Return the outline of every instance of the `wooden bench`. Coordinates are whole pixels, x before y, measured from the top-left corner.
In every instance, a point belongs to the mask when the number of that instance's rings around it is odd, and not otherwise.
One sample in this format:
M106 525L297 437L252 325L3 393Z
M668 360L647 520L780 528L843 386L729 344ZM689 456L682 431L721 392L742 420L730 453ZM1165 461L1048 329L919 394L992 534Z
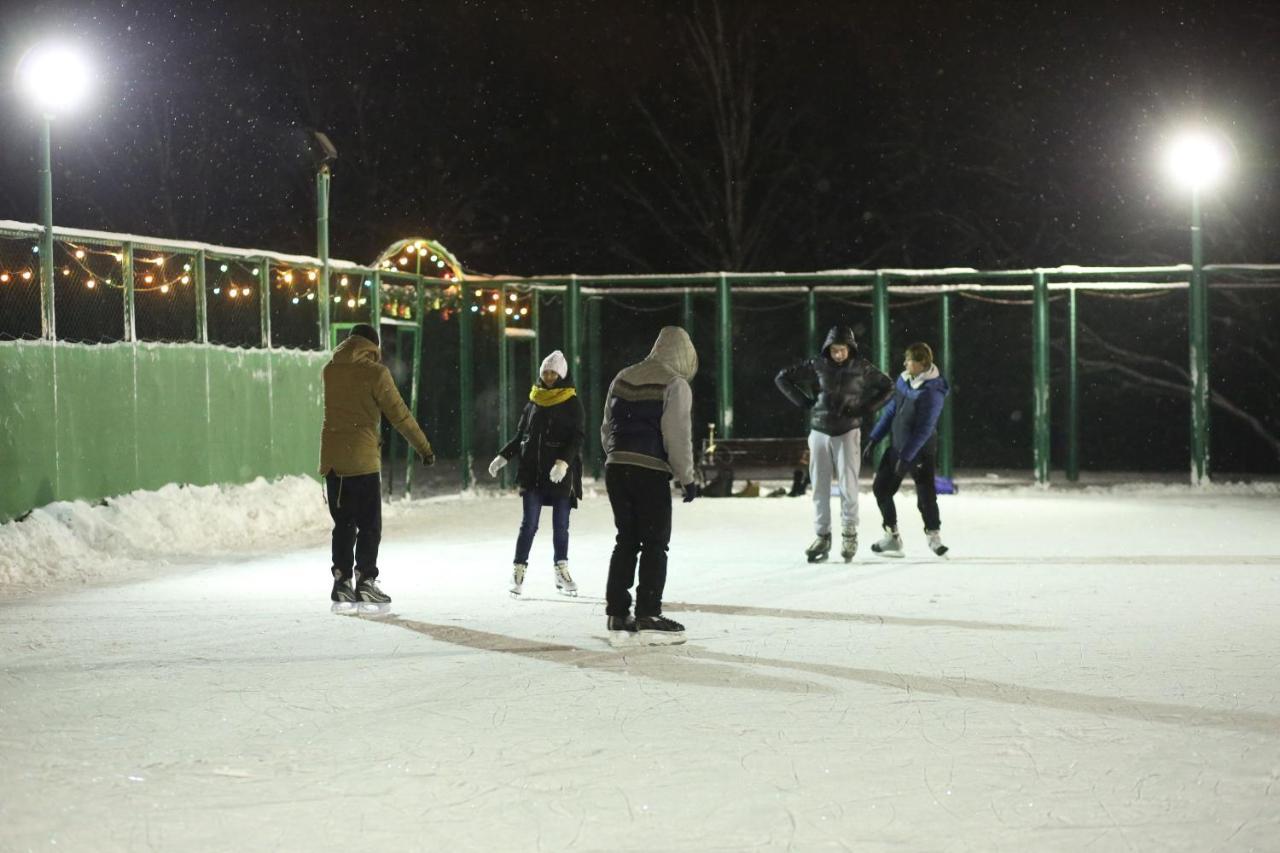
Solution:
M793 480L796 472L807 470L809 463L807 438L764 438L716 439L713 432L703 441L698 464L706 484L704 491L708 496L730 496L734 480L758 481L764 479Z

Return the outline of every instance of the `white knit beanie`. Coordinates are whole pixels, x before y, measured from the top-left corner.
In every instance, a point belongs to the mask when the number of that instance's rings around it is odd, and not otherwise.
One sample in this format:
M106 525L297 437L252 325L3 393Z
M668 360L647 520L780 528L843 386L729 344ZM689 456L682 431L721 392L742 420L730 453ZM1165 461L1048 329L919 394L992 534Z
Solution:
M555 350L546 357L541 364L540 368L540 372L553 371L563 380L567 375L568 367L566 358L561 351Z

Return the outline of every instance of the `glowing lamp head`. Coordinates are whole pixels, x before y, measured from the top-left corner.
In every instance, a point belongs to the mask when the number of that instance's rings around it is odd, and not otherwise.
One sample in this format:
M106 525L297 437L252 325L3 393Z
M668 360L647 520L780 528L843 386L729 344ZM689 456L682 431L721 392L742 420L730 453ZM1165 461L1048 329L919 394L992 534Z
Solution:
M1179 183L1194 189L1200 189L1215 183L1226 169L1227 157L1223 144L1216 136L1204 131L1189 131L1176 138L1168 149L1166 163L1171 174Z
M80 50L68 44L47 43L38 45L28 50L19 63L16 76L17 89L46 115L59 115L72 110L84 100L91 87L92 76L88 64Z

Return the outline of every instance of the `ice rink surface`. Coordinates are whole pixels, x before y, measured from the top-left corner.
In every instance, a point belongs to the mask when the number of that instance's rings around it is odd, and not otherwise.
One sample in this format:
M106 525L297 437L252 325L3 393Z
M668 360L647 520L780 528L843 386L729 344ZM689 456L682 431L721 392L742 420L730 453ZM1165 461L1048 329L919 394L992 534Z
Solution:
M326 536L238 555L171 561L130 580L12 596L0 603L0 792L0 850L1001 851L1276 851L1280 838L1280 495L1139 488L1089 491L977 491L941 498L947 561L928 553L910 495L899 496L907 557L894 561L870 554L879 519L870 495L862 495L862 549L853 563L806 564L801 551L812 537L808 499L705 499L676 509L665 612L689 626L687 645L618 651L605 644L603 591L613 529L605 497L593 496L574 514L571 564L583 596L558 597L552 579L549 512L543 521L522 601L505 592L519 511L515 497L419 502L387 522L380 565L395 615L378 621L329 614Z

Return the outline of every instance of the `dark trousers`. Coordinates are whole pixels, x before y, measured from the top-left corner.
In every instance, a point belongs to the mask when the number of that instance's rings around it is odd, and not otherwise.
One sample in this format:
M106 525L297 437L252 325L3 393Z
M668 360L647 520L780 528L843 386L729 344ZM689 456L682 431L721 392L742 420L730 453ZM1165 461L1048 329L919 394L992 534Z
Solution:
M354 550L354 568L363 578L376 578L378 574L377 561L381 535L381 496L380 473L342 477L330 471L326 476L326 492L329 511L334 522L332 534L332 566L343 576L348 578L352 575Z
M667 550L671 533L672 505L669 477L666 473L631 465L606 465L605 481L617 531L616 542L610 563L606 590L607 616L626 616L630 611L632 601L630 590L636 579L637 555L639 559L639 582L636 593L635 617L656 616L661 614L667 567Z
M920 451L909 471L915 484L917 499L917 507L923 519L926 530L940 530L940 521L935 482L936 456L936 440L930 440ZM881 513L884 525L897 527L897 518L894 496L900 488L903 478L895 473L899 457L895 448L891 447L884 453L873 483L873 492Z
M517 540L514 561L518 563L527 564L534 539L539 527L542 506L552 506L553 540L554 561L559 562L568 560L569 530L569 521L572 502L572 498L568 495L560 497L544 494L534 488L523 492L523 517Z

